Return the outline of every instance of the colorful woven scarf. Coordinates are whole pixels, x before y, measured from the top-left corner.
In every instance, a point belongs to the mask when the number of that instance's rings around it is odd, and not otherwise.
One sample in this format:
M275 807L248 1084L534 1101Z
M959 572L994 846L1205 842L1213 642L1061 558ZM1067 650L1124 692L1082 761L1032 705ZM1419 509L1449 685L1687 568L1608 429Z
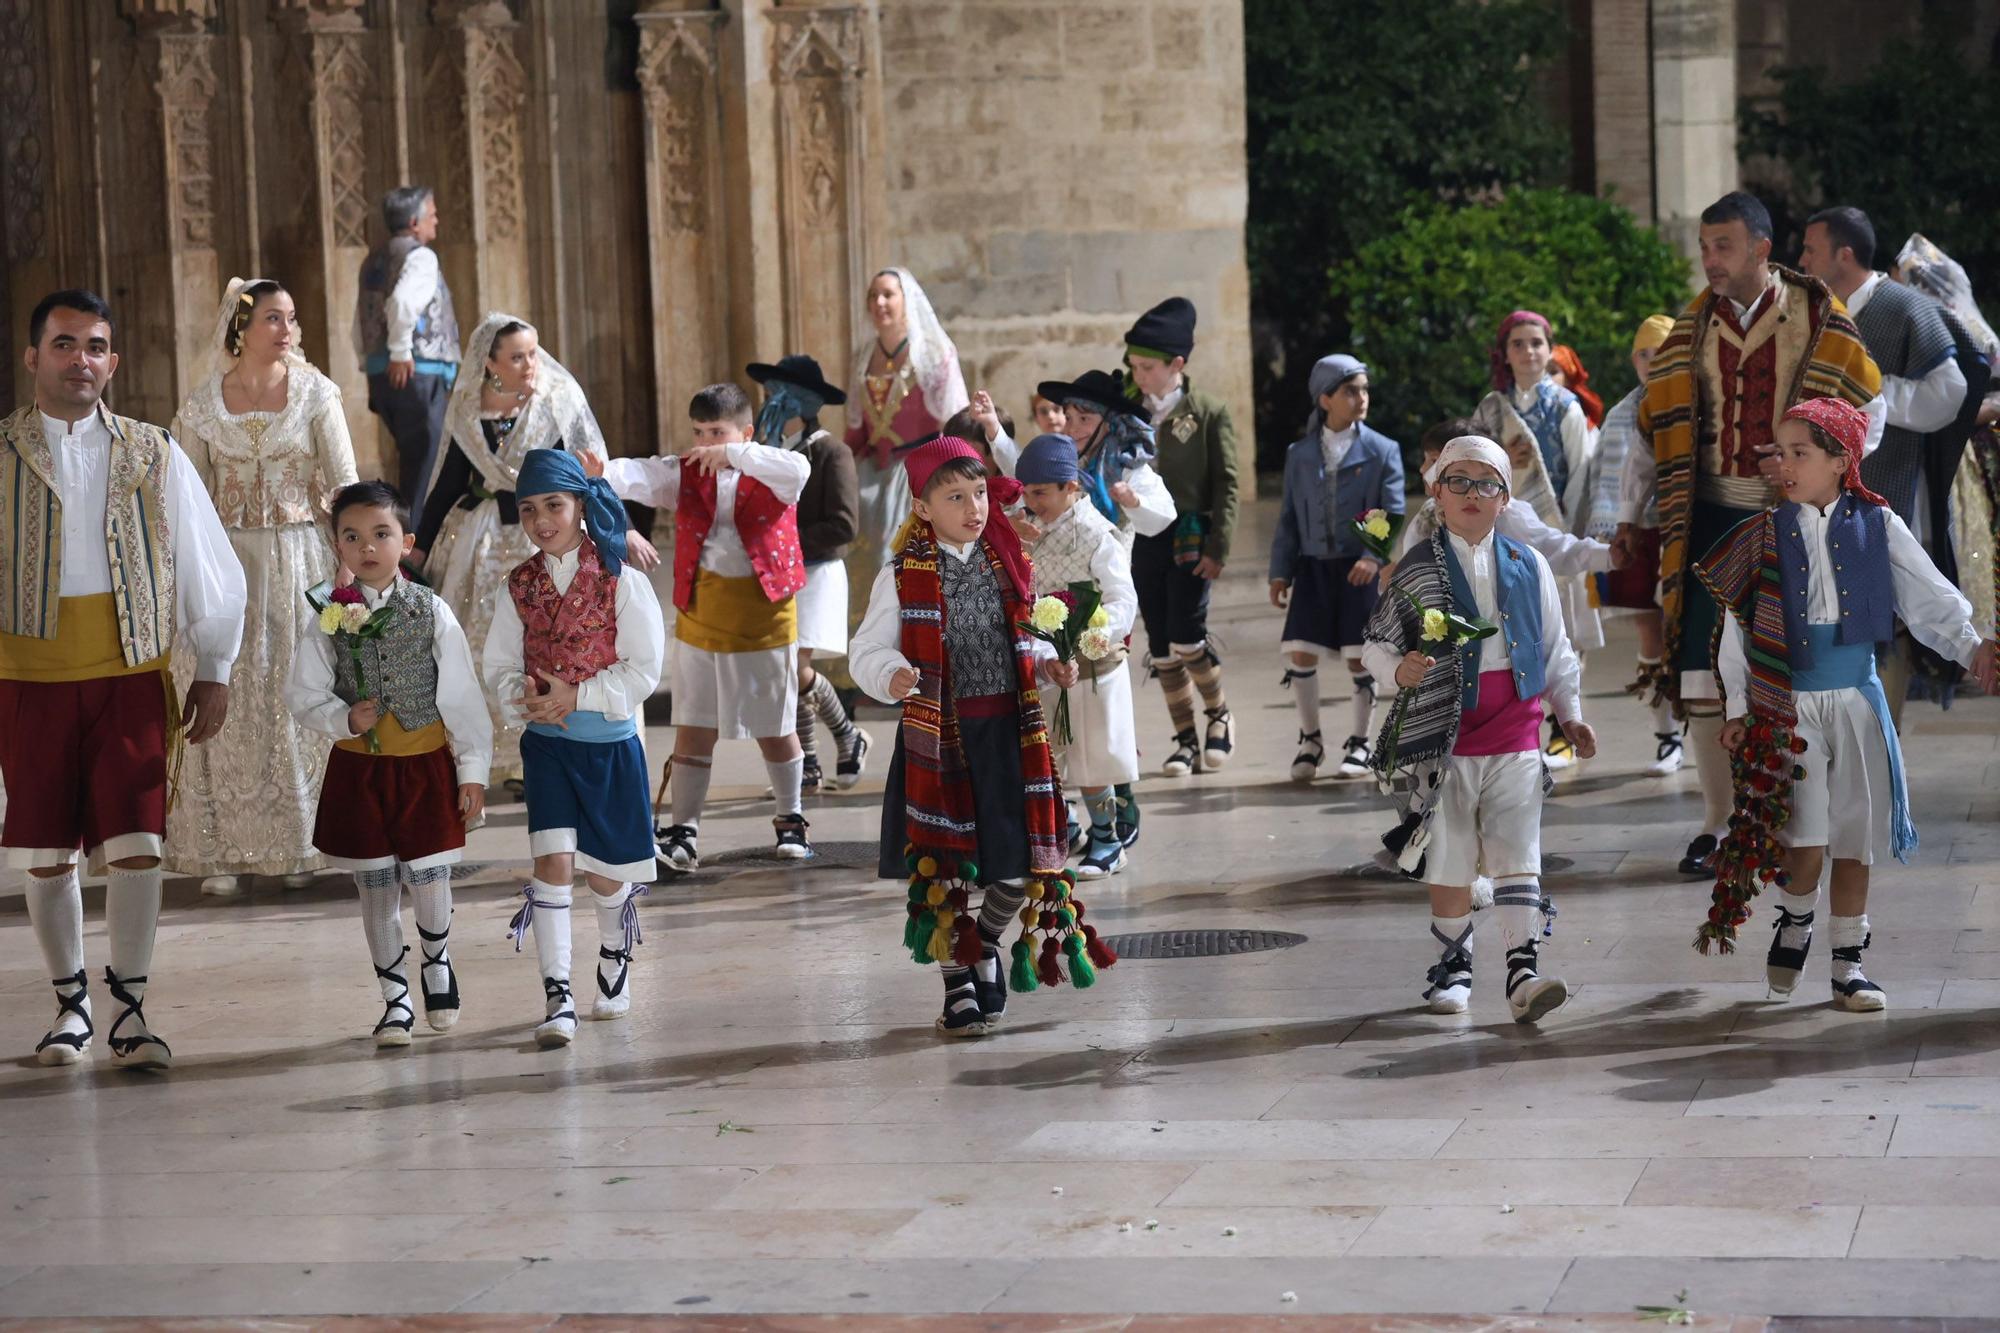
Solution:
M1651 447L1656 458L1658 507L1661 536L1660 599L1665 631L1664 660L1671 664L1679 660L1686 577L1698 553L1689 550L1696 477L1697 434L1702 416L1701 347L1720 296L1704 290L1680 313L1668 338L1658 349L1647 379L1639 414L1640 447ZM1790 286L1788 299L1797 302L1810 322L1812 337L1805 364L1781 369L1781 392L1788 406L1808 397L1839 397L1858 407L1878 395L1881 377L1852 321L1821 282L1773 264L1775 279ZM1672 699L1678 707L1680 680L1677 672L1668 680Z
M1717 877L1708 914L1694 941L1697 951L1733 953L1739 927L1749 919L1749 902L1765 884L1787 887L1786 849L1777 836L1790 818L1793 783L1805 775L1798 761L1807 743L1797 735L1792 676L1786 638L1776 523L1771 510L1740 523L1694 569L1724 613L1734 615L1742 627L1749 670L1746 737L1731 761L1736 807L1717 853ZM1719 618L1709 655L1714 662L1724 626Z
M945 614L938 545L931 525L920 521L910 528L895 565L902 654L919 674L919 689L902 702L903 778L907 840L904 850L911 876L904 943L918 964L950 960L964 967L978 963L982 948L969 891L981 881L976 820L944 642ZM1117 957L1083 921L1084 905L1074 897L1075 874L1065 869L1067 812L1056 775L1037 687L1033 639L1020 627L1028 618L1029 606L988 537L981 537L980 555L990 562L1003 591L1016 664L1020 754L1030 867L1022 934L1012 947L1011 983L1020 991L1064 981L1060 961L1067 955L1070 981L1082 988L1095 983L1095 968L1112 965Z

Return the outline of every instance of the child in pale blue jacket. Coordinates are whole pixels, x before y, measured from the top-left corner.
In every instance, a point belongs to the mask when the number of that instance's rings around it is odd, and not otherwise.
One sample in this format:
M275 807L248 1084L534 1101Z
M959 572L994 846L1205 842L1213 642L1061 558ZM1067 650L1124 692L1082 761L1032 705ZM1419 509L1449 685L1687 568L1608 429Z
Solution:
M1377 605L1380 562L1365 548L1353 525L1371 510L1382 510L1391 526L1400 522L1405 508L1403 460L1399 444L1365 425L1370 390L1367 367L1351 355L1333 354L1316 363L1308 383L1315 405L1305 436L1291 445L1286 455L1281 510L1271 549L1269 595L1273 605L1287 610L1280 648L1289 656L1285 679L1294 689L1300 727L1299 748L1290 773L1295 781L1311 781L1324 761L1317 665L1322 656L1344 656L1353 684L1353 718L1338 773L1347 778L1368 773L1375 683L1360 661L1365 628Z

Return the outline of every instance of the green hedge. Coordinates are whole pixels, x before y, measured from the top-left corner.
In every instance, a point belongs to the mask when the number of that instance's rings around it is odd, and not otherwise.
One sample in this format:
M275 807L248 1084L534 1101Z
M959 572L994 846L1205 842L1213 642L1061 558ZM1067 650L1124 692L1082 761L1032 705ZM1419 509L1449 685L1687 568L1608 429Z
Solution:
M1657 234L1612 202L1563 191L1530 189L1508 192L1498 203L1426 206L1405 211L1396 227L1371 241L1331 272L1328 299L1350 312L1353 352L1369 363L1374 391L1370 424L1400 440L1413 455L1421 431L1439 419L1469 412L1488 389L1488 349L1499 320L1516 308L1536 309L1551 321L1557 341L1575 346L1608 408L1635 384L1628 355L1633 332L1648 314L1678 312L1692 294L1690 265Z

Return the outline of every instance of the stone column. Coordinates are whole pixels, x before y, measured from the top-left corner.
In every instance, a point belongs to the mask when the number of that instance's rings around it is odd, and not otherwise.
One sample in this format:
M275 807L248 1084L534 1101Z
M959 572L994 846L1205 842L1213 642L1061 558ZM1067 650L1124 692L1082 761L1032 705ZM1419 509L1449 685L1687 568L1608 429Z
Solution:
M218 40L207 31L216 0L121 0L121 10L140 31L136 75L150 85L157 130L134 148L135 171L127 179L113 172L106 181L106 207L123 212L120 275L132 279L125 305L138 307L120 312L126 352L143 354L136 377L120 376L126 388L119 410L167 423L184 400L201 365L222 283L215 241L215 146L210 117L218 85L215 61Z
M289 96L303 95L305 138L277 148L291 163L290 178L304 187L303 225L288 247L288 271L269 275L287 282L299 307L307 347L321 369L341 387L348 424L362 475L394 475L393 459L382 457L380 433L368 409L366 376L353 345L352 326L360 269L369 251L369 220L374 211L368 183L371 160L368 108L374 93L373 51L376 37L363 24L364 0L275 0L275 8L289 19L295 46L293 67L304 76L306 87L287 89Z
M1698 255L1697 234L1699 212L1740 181L1736 128L1736 7L1732 0L1654 0L1652 21L1656 163L1656 213L1660 232L1691 258Z
M421 127L412 136L429 142L428 173L436 188L443 220L436 247L459 310L462 334L468 338L484 311L503 310L534 320L525 224L524 131L527 77L515 47L517 26L504 0L433 0L433 17L438 29L426 75Z
M1649 0L1596 0L1588 6L1590 42L1594 170L1597 190L1632 211L1643 224L1654 219L1653 71L1648 58Z
M728 375L729 321L725 286L729 249L724 225L718 34L726 15L717 10L676 8L657 1L635 16L640 32L638 75L643 101L647 240L653 337L653 387L656 415L663 437L671 438L685 417L685 403L699 387Z
M778 208L785 319L783 351L812 354L835 378L850 365L861 313L869 251L865 203L866 137L863 107L865 11L857 4L774 9L767 14L776 102L779 179Z

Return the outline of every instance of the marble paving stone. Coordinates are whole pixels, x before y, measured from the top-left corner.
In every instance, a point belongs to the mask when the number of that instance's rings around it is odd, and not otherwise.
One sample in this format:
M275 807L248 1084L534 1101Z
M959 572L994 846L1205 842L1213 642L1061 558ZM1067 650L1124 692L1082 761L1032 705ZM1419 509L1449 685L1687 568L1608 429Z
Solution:
M1619 1120L1605 1118L1510 1120L1489 1119L1464 1123L1438 1151L1438 1157L1488 1158L1508 1154L1532 1158L1669 1158L1673 1157L1734 1158L1753 1143L1767 1156L1814 1155L1848 1157L1880 1157L1890 1141L1891 1121L1862 1116L1784 1117L1692 1116L1678 1119L1638 1118Z
M1458 1121L1433 1119L1374 1119L1343 1121L1284 1120L1249 1123L1213 1121L1135 1122L1056 1122L1044 1126L1008 1150L1013 1157L1046 1160L1093 1160L1103 1157L1124 1161L1252 1160L1425 1158L1434 1154L1458 1125Z
M1855 1258L1888 1259L1962 1258L2000 1260L2000 1206L1893 1205L1871 1203L1864 1207L1851 1252Z
M752 1333L746 1318L852 1313L903 1333L1024 1333L1038 1314L1072 1312L1088 1330L1236 1329L1235 1316L1297 1316L1301 1331L1367 1311L1370 1333L1411 1333L1455 1312L1513 1320L1448 1328L1555 1328L1596 1333L1687 1286L1708 1330L1767 1314L1994 1314L2000 1299L1988 1240L2000 1224L2000 838L1995 821L2000 702L1964 698L1949 717L1913 704L1912 796L1929 852L1884 874L1869 967L1892 996L1885 1016L1839 1015L1826 1002L1823 947L1791 1000L1766 994L1762 908L1738 954L1703 958L1687 946L1709 891L1673 870L1701 807L1693 773L1649 777L1650 727L1622 690L1632 647L1630 624L1616 621L1585 682L1605 754L1563 775L1545 811L1544 844L1573 863L1546 881L1563 914L1546 958L1573 998L1535 1030L1513 1024L1504 1006L1494 921L1482 917L1473 1013L1452 1019L1421 1012L1421 977L1434 960L1419 892L1366 863L1388 814L1368 782L1289 782L1294 714L1272 671L1231 668L1239 753L1225 772L1139 782L1147 823L1129 868L1083 894L1106 932L1253 926L1304 934L1297 948L1227 958L1120 963L1095 987L1014 996L1004 1031L979 1043L937 1040L938 978L899 952L901 886L844 868L714 864L645 898L633 1012L546 1053L529 1039L541 1002L534 966L503 934L526 864L525 811L501 790L470 852L488 868L458 885L453 945L467 1010L457 1030L379 1054L366 1036L380 1010L345 879L223 902L170 880L147 1013L176 1046L171 1074L133 1078L105 1062L45 1070L23 1059L54 1013L13 872L0 871L0 1313L35 1326L132 1314L302 1321L318 1315L432 1315L454 1330L482 1311L540 1329L553 1311L600 1312L607 1330L655 1313L697 1316L702 1333ZM721 746L703 848L765 846L770 830L755 747ZM1232 566L1218 587L1217 621L1254 655L1279 629L1251 560ZM816 838L874 839L880 763L858 790L810 798ZM86 951L94 970L105 955L101 886L86 892ZM1156 691L1139 689L1142 736L1165 724ZM1251 543L1268 533L1270 501L1246 511ZM870 707L862 722L885 745L895 721Z
M1391 1258L1273 1259L1236 1260L1192 1258L1121 1260L1055 1260L1039 1262L987 1308L991 1312L1048 1310L1157 1313L1222 1312L1306 1314L1347 1312L1449 1314L1541 1311L1560 1282L1568 1260L1466 1256L1452 1265L1452 1278L1440 1281L1439 1266L1430 1261ZM1280 1299L1289 1290L1297 1299L1290 1304Z
M1846 1254L1861 1209L1856 1207L1721 1208L1700 1206L1616 1207L1507 1205L1500 1206L1394 1206L1386 1208L1349 1251L1349 1255L1447 1256L1491 1254L1530 1256L1629 1255L1678 1256L1839 1257Z
M1574 1262L1547 1308L1552 1312L1592 1312L1671 1303L1677 1291L1686 1290L1690 1307L1707 1310L1759 1310L1779 1314L1841 1317L1912 1316L1962 1317L1988 1315L2000 1307L2000 1263L1964 1260L1903 1260L1735 1258L1649 1259L1582 1257Z
M1957 1155L1934 1158L1896 1156L1880 1159L1841 1157L1774 1158L1742 1156L1730 1159L1662 1159L1649 1162L1626 1202L1635 1205L1694 1204L1760 1208L1773 1199L1794 1199L1829 1205L1908 1205L1979 1206L2000 1198L2000 1160ZM1745 1141L1743 1153L1766 1151L1766 1145Z
M883 1208L978 1204L1061 1211L1069 1208L1134 1209L1156 1206L1196 1169L1190 1163L1103 1161L1085 1163L1021 1161L1003 1165L944 1163L914 1165L894 1163L866 1166L780 1165L761 1172L718 1201L717 1207L762 1210L807 1210L846 1207Z
M1634 1160L1569 1160L1529 1161L1512 1154L1497 1160L1444 1159L1380 1162L1239 1162L1203 1164L1164 1200L1171 1207L1274 1206L1359 1206L1526 1203L1615 1205L1625 1201L1645 1164Z
M601 1261L560 1257L528 1265L454 1308L467 1313L559 1310L589 1313L697 1312L714 1315L738 1312L931 1313L975 1312L987 1309L1031 1269L1019 1261L936 1258L891 1261L841 1260L719 1260L691 1267L648 1260Z
M275 1317L321 1315L399 1315L412 1310L450 1310L528 1265L516 1259L497 1263L465 1261L352 1264L335 1262L269 1264L236 1262L205 1265L158 1265L131 1263L43 1266L6 1290L3 1308L8 1315L38 1318L68 1313L105 1317L220 1317L250 1307Z

